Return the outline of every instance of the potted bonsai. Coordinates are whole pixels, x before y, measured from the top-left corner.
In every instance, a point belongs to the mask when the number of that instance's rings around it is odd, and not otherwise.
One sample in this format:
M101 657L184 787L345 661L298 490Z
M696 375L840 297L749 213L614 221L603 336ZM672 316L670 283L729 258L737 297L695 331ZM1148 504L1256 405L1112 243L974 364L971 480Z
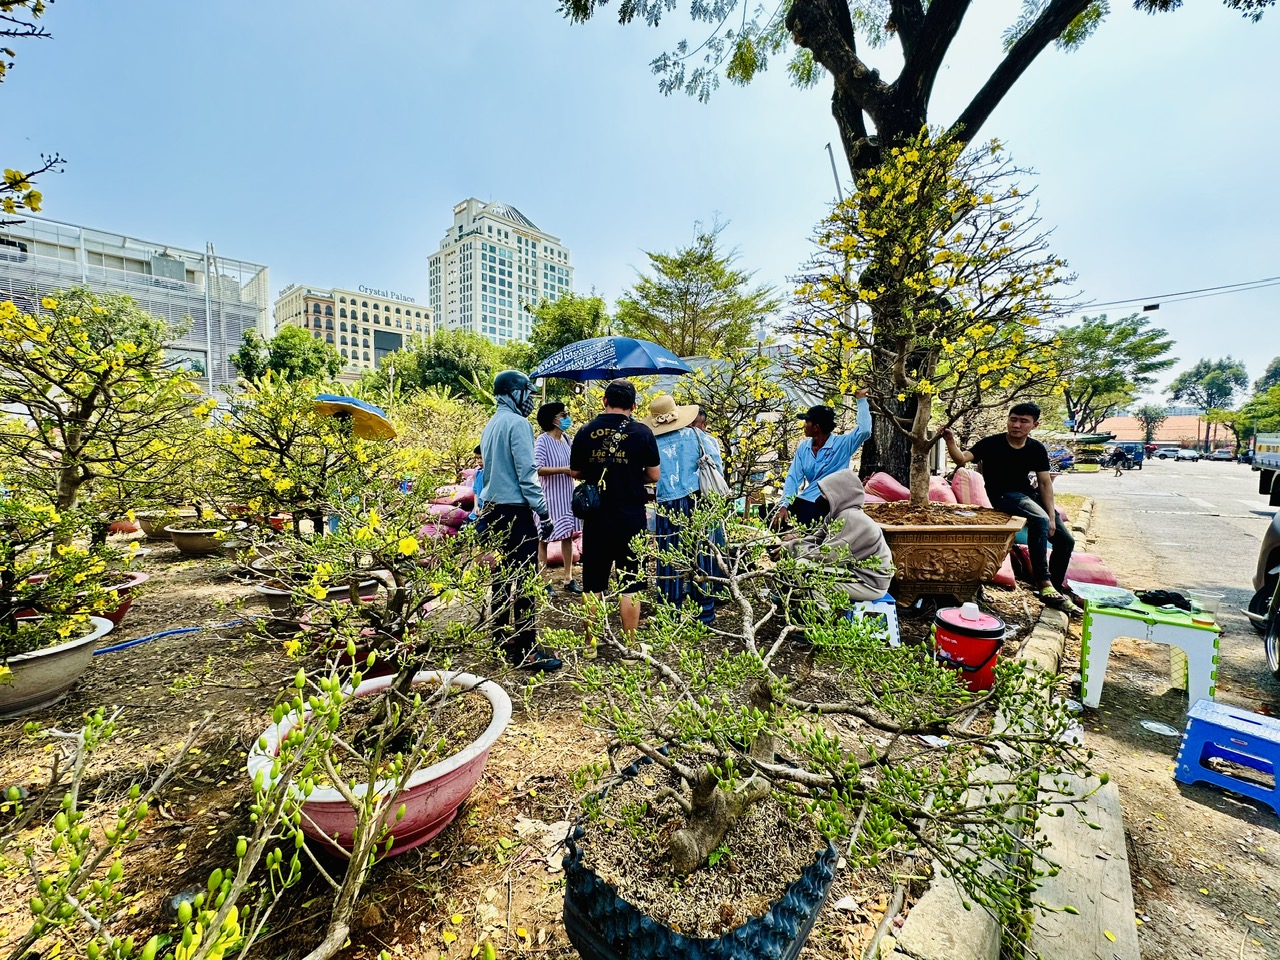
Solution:
M320 850L349 859L345 874L334 877L309 846L304 850L334 887L337 904L324 943L335 949L344 943L353 905L377 856L399 854L431 839L449 824L481 773L490 750L510 718L510 698L497 682L463 667L498 659L489 640L513 590L538 591L535 583L512 578L501 565L488 561L493 547L471 527L455 538L418 540L419 515L434 485L427 483L415 495L388 484L371 484L358 504L342 504L339 531L322 537L281 536L273 560L314 572L309 582L290 584L297 603L312 605L308 628L285 642L289 651L314 665L300 668L294 685L276 706L271 722L249 757L249 773L256 783L272 783L278 746L297 733L320 728L329 732L322 750L295 780L301 828ZM361 599L359 588L372 569L383 586L374 597ZM336 602L328 594L339 583L347 586L348 596ZM391 665L390 675L369 679L382 662Z
M965 151L962 144L923 131L907 144L887 150L882 164L864 173L853 196L838 205L817 229L817 251L800 285L802 308L791 324L806 375L825 395L839 395L865 378L874 416L911 442L910 476L895 478L910 488L909 504L870 505L868 512L883 523L898 569L898 600L931 590L966 596L998 568L1019 525L1002 514L989 516L967 509L962 517L929 502L930 456L943 430L973 412L1007 406L1011 397L1061 393L1055 340L1045 327L1071 309L1062 289L1073 280L1064 262L1049 251L1047 233L1017 180L1020 173L996 142ZM864 453L863 474L875 469L874 455ZM930 538L926 551L910 548L921 535Z
M565 922L571 941L586 959L643 954L673 958L716 956L795 957L821 905L840 854L853 869L921 876L936 870L955 876L968 896L1011 924L1028 907L1000 865L1006 855L1029 856L1033 872L1050 868L1035 858L1041 843L1014 830L1056 793L1040 789L1060 773L1084 773L1084 754L1056 737L1070 719L1044 695L1050 681L1014 663L1002 665L993 692L971 695L925 646L890 648L882 622L845 617L848 600L839 585L837 556L821 568L767 555L775 536L743 525L730 548L715 547L709 532L731 515L727 504L703 504L670 548L690 570L711 542L719 572L707 578L729 598L710 627L699 623L696 610L658 606L633 637L618 631L602 616L590 625L600 647L596 660L572 660L586 724L609 735L607 755L581 769L581 819L567 840ZM975 773L996 754L1003 766L992 787L974 790ZM1016 727L960 721L970 714L992 717L997 710L1020 719ZM584 643L567 630L548 639L564 650ZM650 560L655 546L640 547ZM903 871L904 857L918 865Z
M0 408L15 414L0 433L0 462L22 464L23 485L45 496L60 513L78 505L96 514L91 523L93 536L104 540L110 524L131 508L161 499L181 476L183 438L193 435L200 419L212 409L215 401L201 398L192 373L166 365L165 348L180 333L139 308L131 297L76 288L47 295L30 314L9 302L0 302Z
M323 532L329 518L354 497L358 501L375 477L395 483L408 468L414 449L356 435L344 420L316 412L316 397L326 386L315 379L286 380L267 373L227 398L228 411L210 423L201 441L201 456L207 467L207 499L222 516L243 518L262 531L273 530L287 514L295 532Z
M65 694L91 663L95 642L113 628L112 622L94 614L119 602L103 585L111 553L100 545L85 547L70 542L78 527L71 513L61 514L39 496L12 489L0 498L0 717L29 712L52 703Z

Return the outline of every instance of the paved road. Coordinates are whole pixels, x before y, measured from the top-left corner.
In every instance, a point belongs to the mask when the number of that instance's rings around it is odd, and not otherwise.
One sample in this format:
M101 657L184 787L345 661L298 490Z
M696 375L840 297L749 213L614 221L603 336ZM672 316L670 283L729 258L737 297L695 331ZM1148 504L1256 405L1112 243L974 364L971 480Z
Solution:
M1280 686L1266 670L1262 642L1240 611L1249 601L1261 538L1274 511L1257 491L1257 475L1246 466L1234 463L1155 461L1117 477L1108 469L1095 474L1067 474L1056 481L1055 490L1092 497L1097 504L1091 536L1098 539L1089 549L1105 559L1125 586L1136 588L1205 589L1226 594L1219 620L1223 628L1219 668L1219 697L1256 710L1260 702L1280 713Z

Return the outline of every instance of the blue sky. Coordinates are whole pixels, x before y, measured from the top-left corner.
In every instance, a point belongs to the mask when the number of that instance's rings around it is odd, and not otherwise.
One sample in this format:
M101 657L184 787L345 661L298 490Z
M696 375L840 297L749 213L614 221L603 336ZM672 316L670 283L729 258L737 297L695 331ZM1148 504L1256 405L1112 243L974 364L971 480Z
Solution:
M13 167L54 149L68 158L67 171L44 181L47 216L195 249L212 240L220 254L269 264L274 292L291 283L389 288L426 301L426 260L452 221L452 204L469 196L510 202L572 249L578 291L594 288L611 302L632 282L647 250L669 250L693 237L695 221L727 220L724 238L761 280L783 287L809 254L809 233L835 195L825 144L835 138L827 82L810 92L790 89L780 65L746 89L724 85L707 104L659 93L647 62L681 36L682 16L660 29L619 25L608 15L581 27L559 18L554 0L382 0L374 5L324 0L56 0L46 19L55 40L21 43L16 67L1 88L0 160ZM1037 195L1056 250L1077 271L1084 296L1098 303L1280 276L1280 188L1277 183L1280 10L1254 26L1212 0L1197 0L1175 14L1149 17L1116 0L1112 16L1081 51L1043 55L982 131L1005 141L1015 159L1038 172ZM1276 288L1165 304L1151 317L1175 337L1183 364L1233 353L1255 378L1280 350ZM999 33L1014 4L979 2L971 13L935 90L934 122L952 119L999 57ZM887 50L867 54L891 76Z

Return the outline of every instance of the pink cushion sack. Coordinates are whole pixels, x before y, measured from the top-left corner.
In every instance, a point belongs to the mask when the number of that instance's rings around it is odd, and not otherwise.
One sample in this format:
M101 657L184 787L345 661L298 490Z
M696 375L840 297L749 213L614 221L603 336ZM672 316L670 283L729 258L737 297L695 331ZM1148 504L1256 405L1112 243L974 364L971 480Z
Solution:
M950 484L942 477L930 477L928 500L933 502L944 503L956 503L957 499Z
M876 472L864 484L865 491L869 494L873 494L886 502L904 501L910 499L910 491L889 474L884 472Z
M431 502L435 504L453 505L469 511L473 508L475 496L474 491L464 485L446 485L438 488L435 496Z
M985 508L991 508L992 504L985 489L985 481L981 473L974 470L961 468L956 471L951 482L951 487L958 503L972 505Z

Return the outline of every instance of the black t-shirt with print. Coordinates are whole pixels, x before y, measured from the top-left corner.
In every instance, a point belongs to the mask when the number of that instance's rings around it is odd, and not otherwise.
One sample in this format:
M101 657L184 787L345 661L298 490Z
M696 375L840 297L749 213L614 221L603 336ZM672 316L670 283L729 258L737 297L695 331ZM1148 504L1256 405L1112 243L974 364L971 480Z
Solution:
M625 415L605 413L598 416L579 429L572 443L570 461L571 469L582 473L585 480L597 482L603 473L601 503L602 509L630 512L643 511L647 500L645 485L646 468L660 465L660 458L655 436L648 426ZM619 428L624 432L613 456L609 457L609 449Z
M1029 474L1050 471L1050 462L1047 450L1043 444L1033 438L1027 438L1023 446L1016 449L1009 445L1007 435L1002 433L983 438L970 449L974 459L982 464L982 472L987 493L992 502L1006 493L1021 493L1034 496Z

